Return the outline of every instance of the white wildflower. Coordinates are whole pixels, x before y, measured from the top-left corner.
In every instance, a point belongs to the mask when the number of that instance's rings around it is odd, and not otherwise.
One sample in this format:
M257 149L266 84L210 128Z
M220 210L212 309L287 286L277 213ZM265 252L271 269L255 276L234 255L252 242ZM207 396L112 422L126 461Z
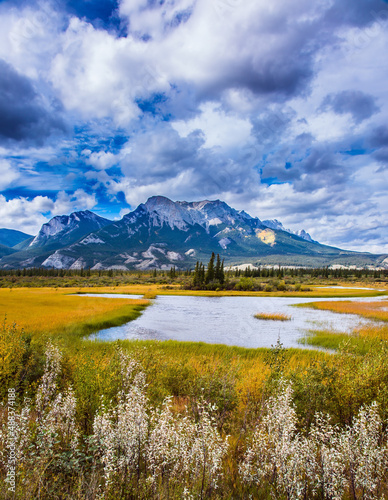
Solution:
M360 491L363 499L367 500L377 498L381 481L385 471L387 455L387 444L386 437L382 443L380 443L380 438L382 434L382 423L378 411L378 406L376 401L369 406L361 408L358 415L354 420L353 425L345 430L341 437L343 448L348 464L353 495Z
M193 438L192 444L185 458L185 463L183 469L187 473L193 478L200 481L201 485L201 497L206 488L217 488L219 480L222 474L222 463L228 449L228 445L227 438L223 439L218 432L215 419L211 414L215 408L205 404L201 403L199 407L199 419L197 423L192 423L186 422L185 429L188 441Z
M73 389L69 388L63 396L60 392L45 413L40 419L38 423L38 448L41 455L49 454L57 443L61 443L63 447L69 445L74 453L78 445L79 434L77 429L76 418L76 400Z
M279 393L277 397L270 398L267 404L267 412L254 434L251 444L246 453L243 462L240 466L240 471L245 481L259 483L265 478L271 482L276 492L284 494L289 498L303 498L307 487L307 471L312 467L311 460L312 453L310 442L298 434L296 429L297 419L295 410L292 404L292 385L281 382Z
M331 425L329 416L318 413L315 416L315 421L311 428L309 435L314 451L315 467L309 471L309 476L314 490L320 489L323 498L327 499L338 500L342 498L347 482L345 471L345 460L338 427Z
M62 355L58 348L54 346L49 342L47 346L45 354L46 356L45 370L39 385L36 397L36 407L38 414L38 418L42 418L41 417L46 408L52 400L57 390L57 379L60 372L61 366Z
M98 448L104 468L105 481L108 485L112 476L116 473L122 474L140 472L140 463L144 453L148 433L149 421L147 413L147 398L145 394L145 377L143 373L137 373L129 390L121 399L116 408L112 410L106 410L102 406L102 413L95 418L93 427L94 433L94 440Z

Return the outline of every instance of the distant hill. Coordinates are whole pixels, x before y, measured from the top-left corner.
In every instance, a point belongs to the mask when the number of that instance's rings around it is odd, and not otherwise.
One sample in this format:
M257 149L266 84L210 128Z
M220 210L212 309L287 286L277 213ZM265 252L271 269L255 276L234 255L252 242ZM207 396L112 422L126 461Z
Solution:
M31 235L15 230L3 228L0 228L0 244L11 248L32 237Z
M6 256L16 252L17 251L9 247L2 245L0 245L0 258L4 256Z
M74 213L68 216L58 216L42 226L37 236L23 245L24 249L0 259L0 267L4 268L41 266L50 268L135 269L168 269L172 266L183 269L194 266L197 260L207 262L212 251L219 253L227 265L250 263L254 265L278 265L327 266L332 264L366 266L388 266L388 256L347 251L321 244L315 241L302 229L294 233L287 229L277 220L263 221L244 212L235 210L222 201L174 202L162 196L154 196L118 221L110 221L88 211Z

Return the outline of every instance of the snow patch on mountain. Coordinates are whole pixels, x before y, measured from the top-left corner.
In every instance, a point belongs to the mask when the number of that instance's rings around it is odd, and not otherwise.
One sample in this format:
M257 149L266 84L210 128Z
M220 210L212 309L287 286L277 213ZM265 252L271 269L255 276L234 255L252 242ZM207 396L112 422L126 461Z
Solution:
M176 261L183 260L183 259L182 255L176 252L172 251L168 251L167 254L167 258L171 261Z
M139 259L132 256L128 253L121 253L123 254L119 254L119 258L120 257L124 259L125 259L124 262L126 264L138 261Z
M219 245L225 250L227 247L232 241L228 238L221 238L223 239L219 240Z
M142 270L146 270L154 266L155 266L156 260L157 259L151 259L147 260L144 260L135 266L136 269Z
M61 254L58 250L55 252L46 259L42 264L43 267L51 267L57 269L66 269L70 267L74 262L75 259L71 257Z
M222 222L217 216L216 218L214 218L208 221L208 225L211 226L215 226L223 223Z
M106 268L101 264L103 263L98 262L100 263L95 264L91 269L92 270L103 270Z
M90 235L87 236L87 237L80 241L80 244L85 244L83 245L92 244L104 244L105 242L100 238L92 234Z
M84 269L82 268L86 267L86 263L84 259L80 257L74 262L73 263L70 267L70 269L77 270Z
M34 257L25 260L21 262L21 267L27 267L35 265L36 258ZM5 267L9 267L11 266L7 266Z

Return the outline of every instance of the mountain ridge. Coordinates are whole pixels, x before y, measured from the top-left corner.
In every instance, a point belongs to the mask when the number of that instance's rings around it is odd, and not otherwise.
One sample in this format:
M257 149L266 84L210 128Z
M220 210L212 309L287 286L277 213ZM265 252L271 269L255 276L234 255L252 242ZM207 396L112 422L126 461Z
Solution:
M270 264L319 266L337 264L373 266L381 263L388 266L387 256L347 251L315 242L304 230L295 232L286 229L278 220L264 221L231 207L221 200L204 200L197 202L173 201L163 196L153 196L117 221L108 220L89 211L74 212L70 215L56 216L46 223L32 240L27 240L28 245L19 251L2 257L0 263L1 268L22 267L36 267L110 269L168 269L173 265L182 269L194 267L196 260L207 261L211 252L220 253L226 264L233 265L249 262L260 265Z

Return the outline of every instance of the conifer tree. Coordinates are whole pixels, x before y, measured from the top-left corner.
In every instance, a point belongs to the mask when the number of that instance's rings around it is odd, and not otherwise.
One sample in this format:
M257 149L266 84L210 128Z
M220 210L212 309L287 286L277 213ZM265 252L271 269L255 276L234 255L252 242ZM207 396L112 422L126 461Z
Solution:
M200 285L204 284L205 280L205 267L201 262L200 267Z
M216 264L215 269L215 275L214 273L215 280L220 280L221 266L221 262L219 254L217 254Z
M221 260L219 254L217 254L217 257L215 269L215 280L219 281L220 285L223 285L225 279L224 270L224 258L221 263Z
M194 272L193 282L193 286L200 286L201 282L200 269L200 264L197 260Z
M225 281L224 264L224 258L221 263L220 274L219 280L221 285L223 285Z
M206 274L205 279L206 284L207 284L214 280L215 276L215 270L214 265L215 255L213 251L209 262L208 265Z

